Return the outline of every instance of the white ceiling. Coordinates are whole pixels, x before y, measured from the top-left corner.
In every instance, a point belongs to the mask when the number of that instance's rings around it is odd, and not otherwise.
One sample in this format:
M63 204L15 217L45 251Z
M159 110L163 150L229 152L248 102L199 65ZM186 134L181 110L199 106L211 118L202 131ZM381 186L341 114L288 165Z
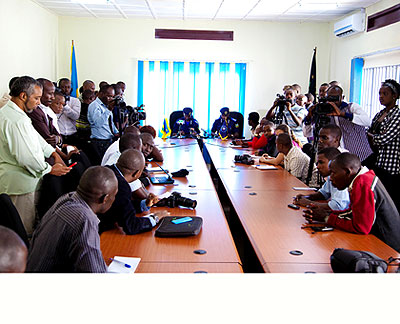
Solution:
M126 19L133 18L172 19L203 19L218 20L223 19L246 20L287 21L330 21L341 17L355 10L367 7L379 1L379 0L292 0L32 0L47 9L61 16L108 18L122 18Z

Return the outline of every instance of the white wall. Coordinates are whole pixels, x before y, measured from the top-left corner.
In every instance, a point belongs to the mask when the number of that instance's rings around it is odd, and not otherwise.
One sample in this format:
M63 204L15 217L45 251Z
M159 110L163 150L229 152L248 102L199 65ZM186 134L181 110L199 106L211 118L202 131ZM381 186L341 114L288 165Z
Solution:
M136 104L137 82L137 59L193 60L240 61L248 62L246 105L246 113L255 110L265 111L272 104L277 92L281 92L283 84L299 83L307 93L311 61L314 46L318 46L317 69L318 83L328 80L330 46L328 33L329 23L287 23L228 21L219 22L207 21L187 21L136 19L102 19L59 17L59 71L58 78L69 75L70 41L75 40L79 83L91 78L97 84L101 81L116 82L123 79L127 84L127 101ZM162 40L154 38L154 28L204 29L211 30L234 30L234 41Z
M341 82L346 96L349 97L350 72L351 60L353 57L365 54L379 50L387 49L400 46L400 22L372 31L359 34L345 38L338 38L333 35L333 23L331 23L329 34L332 40L332 51L330 65L330 71L329 80L337 80ZM378 66L396 64L400 64L400 51L394 53L369 57L365 59L366 66ZM394 5L398 4L398 0L383 0L369 7L366 10L368 16L388 8Z
M0 0L0 38L2 42L0 53L0 95L7 91L9 81L13 76L29 75L36 78L43 77L56 80L57 74L58 26L58 17L29 0Z

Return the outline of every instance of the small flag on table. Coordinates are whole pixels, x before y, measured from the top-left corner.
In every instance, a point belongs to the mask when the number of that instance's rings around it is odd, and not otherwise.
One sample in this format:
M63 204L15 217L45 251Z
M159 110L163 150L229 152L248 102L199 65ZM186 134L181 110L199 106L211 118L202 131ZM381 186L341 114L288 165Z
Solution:
M161 129L162 137L162 139L164 139L171 135L171 130L169 126L169 124L167 118L165 118L163 122L163 125Z

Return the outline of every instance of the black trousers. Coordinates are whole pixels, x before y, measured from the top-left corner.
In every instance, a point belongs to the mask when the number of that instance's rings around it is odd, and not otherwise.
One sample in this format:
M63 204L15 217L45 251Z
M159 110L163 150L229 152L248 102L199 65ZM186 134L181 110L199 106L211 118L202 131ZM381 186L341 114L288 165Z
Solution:
M395 204L397 209L400 213L400 192L398 187L400 183L400 174L398 175L393 175L383 169L378 167L374 167L373 169L375 173L381 181Z

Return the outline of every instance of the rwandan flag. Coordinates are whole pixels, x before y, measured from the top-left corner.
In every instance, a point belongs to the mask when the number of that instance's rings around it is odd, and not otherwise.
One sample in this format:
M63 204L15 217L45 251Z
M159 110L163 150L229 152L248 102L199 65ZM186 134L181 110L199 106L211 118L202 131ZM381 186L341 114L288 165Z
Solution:
M165 118L163 124L162 129L161 127L162 139L164 139L171 135L171 130L169 126L169 124L167 118Z
M71 96L76 98L79 97L78 88L78 82L77 71L76 62L74 45L74 41L72 39L71 58L70 70L71 72Z

